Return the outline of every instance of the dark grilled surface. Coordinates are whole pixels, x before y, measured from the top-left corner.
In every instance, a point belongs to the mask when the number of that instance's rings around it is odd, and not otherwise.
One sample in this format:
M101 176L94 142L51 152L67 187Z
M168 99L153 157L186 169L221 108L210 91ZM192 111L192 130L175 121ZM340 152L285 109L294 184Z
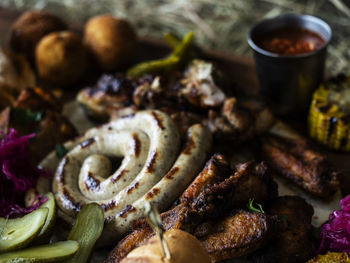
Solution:
M280 220L280 228L275 237L269 244L267 247L257 253L252 257L252 261L258 263L265 263L269 262L273 263L282 262L290 263L305 262L313 256L315 252L315 248L313 246L313 241L312 232L313 228L311 224L312 217L314 212L312 207L303 199L297 196L284 196L276 198L269 206L268 209L268 213L278 216Z
M308 145L306 141L302 139L288 139L273 135L268 135L262 141L262 146L263 158L267 160L270 165L280 174L298 185L313 195L324 198L328 198L338 189L338 175L328 162L326 156L321 154Z
M164 229L182 229L198 236L212 256L212 261L216 262L229 258L245 255L263 246L273 235L277 219L261 213L255 213L236 208L246 206L253 193L259 202L264 203L277 196L277 188L270 176L265 164L251 162L244 164L231 176L228 162L222 154L215 154L207 163L205 167L193 182L185 191L175 206L166 212L161 214ZM145 243L154 233L145 220L139 220L134 223L133 232L118 243L104 263L119 262L133 249ZM221 240L226 240L225 246Z

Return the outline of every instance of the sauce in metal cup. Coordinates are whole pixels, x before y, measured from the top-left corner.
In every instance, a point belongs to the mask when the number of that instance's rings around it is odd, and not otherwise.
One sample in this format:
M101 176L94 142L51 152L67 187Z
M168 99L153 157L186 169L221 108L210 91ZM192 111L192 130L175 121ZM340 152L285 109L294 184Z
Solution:
M261 91L271 103L272 107L277 114L286 114L295 111L306 111L309 105L313 91L323 79L324 70L326 55L326 50L332 35L330 27L322 20L313 16L296 14L287 14L274 18L265 20L254 26L249 35L248 42L254 51L255 64Z

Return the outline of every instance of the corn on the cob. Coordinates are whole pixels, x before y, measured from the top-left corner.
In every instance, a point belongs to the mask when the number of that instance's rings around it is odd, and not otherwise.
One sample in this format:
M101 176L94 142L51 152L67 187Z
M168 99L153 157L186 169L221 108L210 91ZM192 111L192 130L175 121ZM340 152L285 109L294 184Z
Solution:
M310 136L320 143L325 145L332 149L346 151L350 151L350 76L348 77L343 74L341 74L336 77L332 78L327 82L321 85L314 93L310 108L308 123L309 131Z

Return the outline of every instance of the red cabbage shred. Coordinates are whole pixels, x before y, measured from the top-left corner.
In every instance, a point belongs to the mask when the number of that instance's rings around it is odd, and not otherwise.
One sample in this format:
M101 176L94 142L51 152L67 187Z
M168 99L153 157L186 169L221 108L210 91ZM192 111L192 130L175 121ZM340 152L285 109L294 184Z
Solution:
M35 137L35 134L31 134L19 137L17 131L14 129L10 129L9 134L4 136L0 143L0 217L16 218L24 215L38 208L42 203L46 202L47 198L43 198L40 196L35 200L31 206L27 207L24 206L24 198L25 192L34 186L38 177L42 175L47 176L46 172L32 165L29 158L29 144L31 138Z
M350 253L350 194L340 201L341 210L336 210L329 216L329 220L324 224L322 225L321 236L320 234L321 239L321 243L319 251L320 253L324 253L328 251Z

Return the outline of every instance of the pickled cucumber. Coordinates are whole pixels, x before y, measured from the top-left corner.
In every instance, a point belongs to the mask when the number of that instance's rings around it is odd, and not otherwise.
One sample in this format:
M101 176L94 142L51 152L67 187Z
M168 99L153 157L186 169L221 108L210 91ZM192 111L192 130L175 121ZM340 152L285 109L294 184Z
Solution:
M71 258L63 262L66 263L83 263L88 262L90 255L97 240L101 236L104 225L104 214L102 208L97 203L91 203L84 206L78 214L76 221L68 237L69 240L76 240L79 244L79 248L77 253Z
M33 242L37 244L45 243L45 242L49 241L50 236L52 232L55 221L56 215L56 206L55 199L52 193L51 192L43 196L48 198L48 200L39 207L42 208L47 208L49 209L47 217L44 225L38 235Z
M188 32L181 41L177 41L175 36L170 35L166 35L166 40L171 43L169 44L173 47L173 51L168 57L156 60L150 61L142 62L134 66L127 71L127 76L136 78L146 74L150 74L154 73L165 72L171 70L178 69L182 67L187 64L189 57L189 53L192 46L193 48L194 32Z
M18 251L9 252L5 254L0 255L0 263L14 263L27 262L25 263L32 262L50 262L62 260L66 259L70 257L76 253L79 247L78 242L70 240L65 241L29 248Z
M0 252L3 252L21 248L26 246L28 244L38 235L45 223L49 210L48 208L40 208L20 218L12 219L0 218Z

